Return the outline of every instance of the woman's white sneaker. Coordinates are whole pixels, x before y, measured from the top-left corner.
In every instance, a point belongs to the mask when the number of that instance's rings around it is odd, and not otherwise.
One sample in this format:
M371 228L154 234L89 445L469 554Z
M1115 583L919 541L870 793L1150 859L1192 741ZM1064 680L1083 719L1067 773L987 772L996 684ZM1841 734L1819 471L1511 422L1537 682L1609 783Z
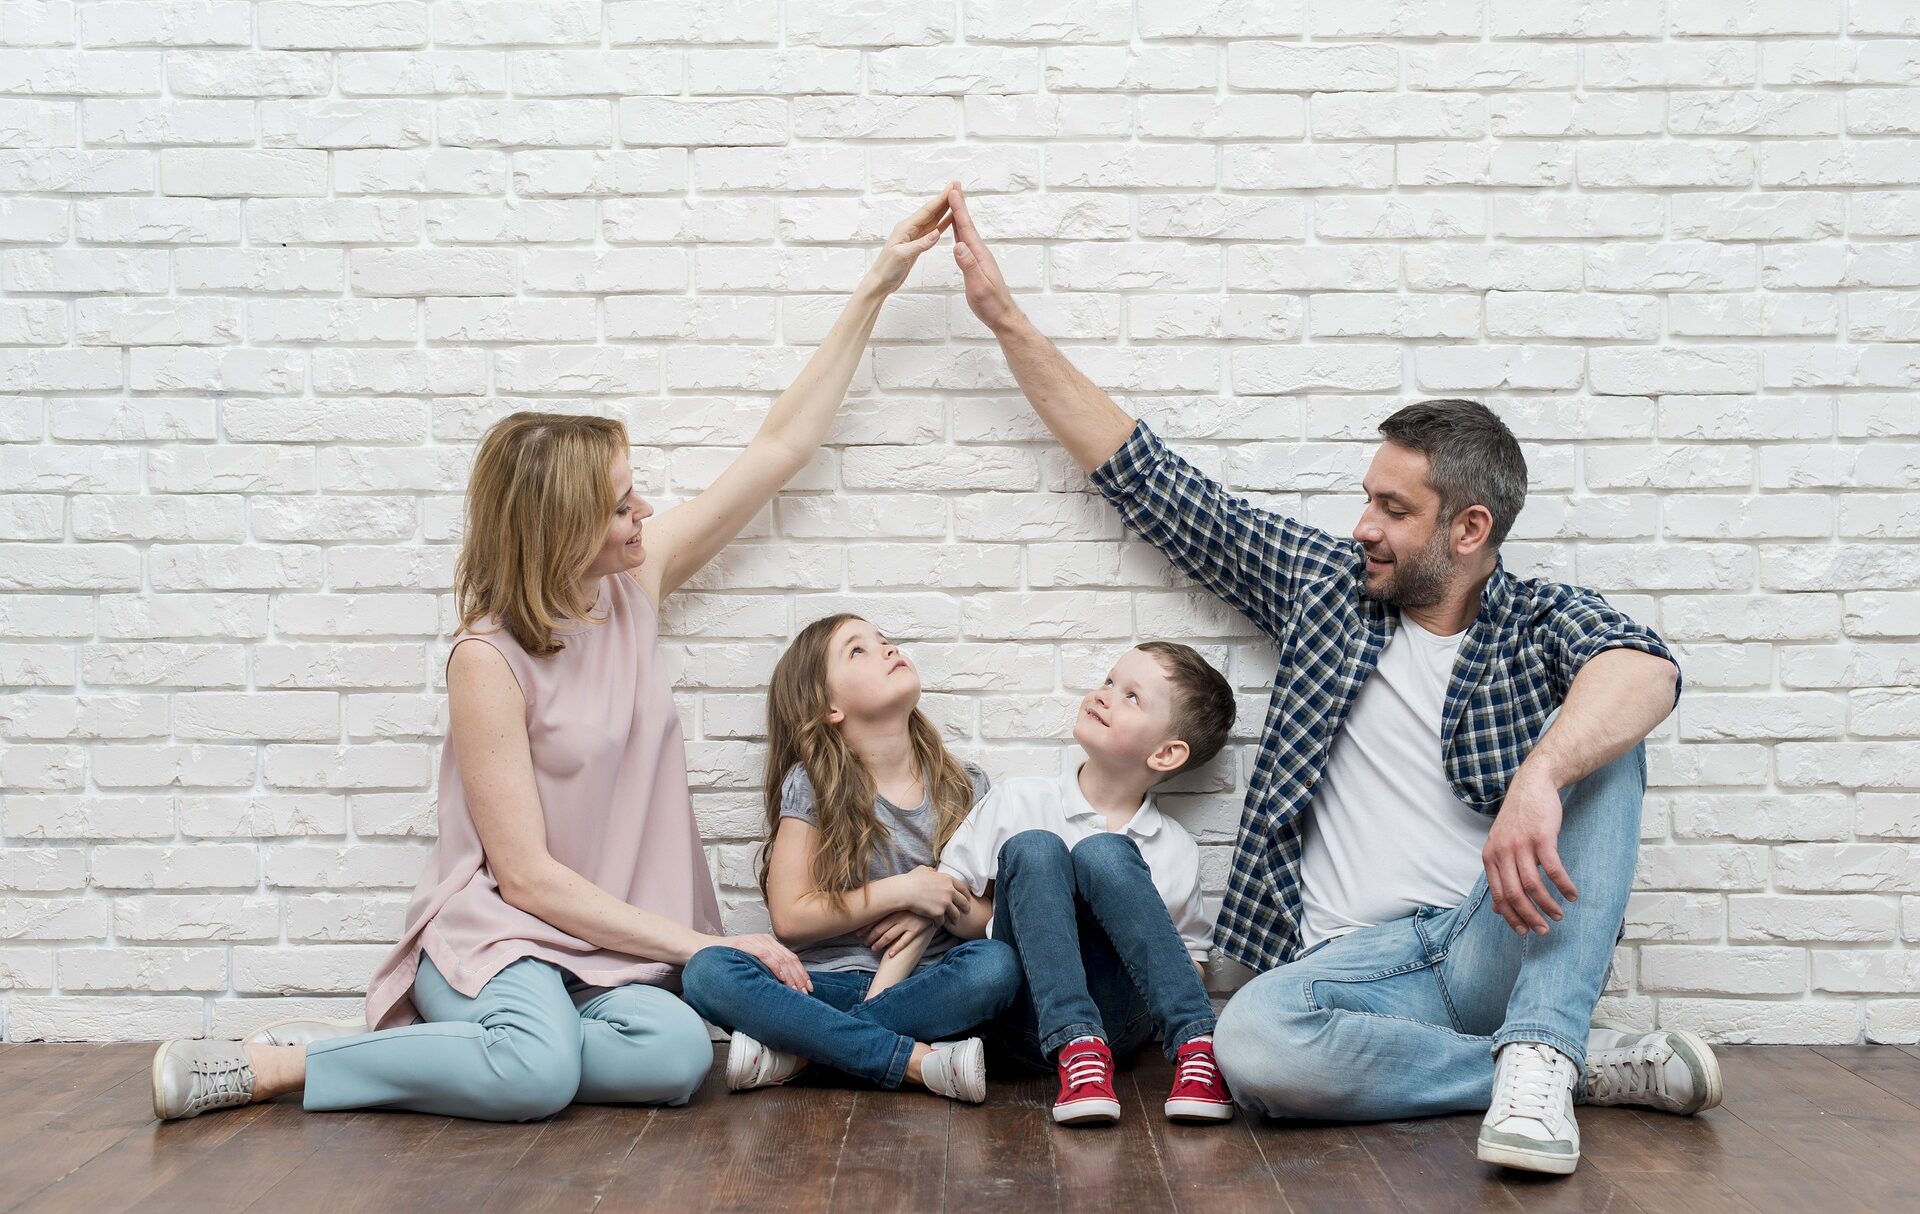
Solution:
M1573 1095L1576 1072L1572 1059L1545 1044L1514 1041L1498 1050L1492 1102L1479 1132L1477 1154L1480 1160L1513 1168L1556 1174L1569 1174L1576 1169L1580 1152L1578 1127L1574 1116Z
M1718 1061L1705 1041L1687 1030L1638 1031L1616 1023L1603 1021L1593 1025L1584 1069L1585 1103L1598 1106L1634 1105L1688 1116L1720 1105L1724 1093Z
M806 1060L796 1055L773 1049L742 1032L732 1033L727 1062L727 1085L730 1091L741 1091L785 1083L806 1066Z
M305 1046L317 1041L364 1034L370 1031L363 1018L333 1020L314 1017L295 1017L270 1022L243 1039L242 1045L277 1046Z
M217 1109L252 1103L256 1075L240 1042L181 1039L163 1042L156 1051L151 1070L154 1115L162 1120L190 1118Z

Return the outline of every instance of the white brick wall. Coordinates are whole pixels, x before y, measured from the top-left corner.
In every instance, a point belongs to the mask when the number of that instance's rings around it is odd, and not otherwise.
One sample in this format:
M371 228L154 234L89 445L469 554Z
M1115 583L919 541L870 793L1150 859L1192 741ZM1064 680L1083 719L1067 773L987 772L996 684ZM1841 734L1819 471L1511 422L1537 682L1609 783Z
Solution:
M1333 529L1350 526L1374 422L1405 398L1455 392L1489 399L1526 440L1536 485L1508 552L1514 568L1599 587L1683 648L1691 695L1653 740L1645 854L1611 998L1618 1010L1743 1041L1920 1041L1920 292L1920 10L1908 0L1003 0L845 5L819 0L0 0L0 1008L7 1040L238 1031L288 1008L346 1008L399 919L430 831L449 578L470 444L494 417L524 406L615 414L633 429L641 488L668 503L704 485L819 339L889 223L952 175L966 179L1014 289L1081 366L1232 486ZM1121 530L1026 411L940 249L888 306L830 447L673 608L665 650L679 677L698 809L735 924L751 925L760 689L783 638L814 615L853 604L912 642L928 676L927 709L994 773L1058 771L1071 699L1132 636L1185 636L1225 665L1248 698L1239 746L1171 799L1205 845L1217 895L1272 654Z

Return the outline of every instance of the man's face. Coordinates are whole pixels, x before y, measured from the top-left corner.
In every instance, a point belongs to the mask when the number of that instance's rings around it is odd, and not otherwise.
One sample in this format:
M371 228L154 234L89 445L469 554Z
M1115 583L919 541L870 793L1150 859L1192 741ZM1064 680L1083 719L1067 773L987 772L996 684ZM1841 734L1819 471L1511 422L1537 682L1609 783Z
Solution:
M1428 485L1429 461L1424 454L1387 441L1377 449L1362 485L1368 501L1352 535L1362 546L1367 559L1363 594L1395 608L1432 606L1443 600L1456 567L1450 526L1439 525L1440 497Z

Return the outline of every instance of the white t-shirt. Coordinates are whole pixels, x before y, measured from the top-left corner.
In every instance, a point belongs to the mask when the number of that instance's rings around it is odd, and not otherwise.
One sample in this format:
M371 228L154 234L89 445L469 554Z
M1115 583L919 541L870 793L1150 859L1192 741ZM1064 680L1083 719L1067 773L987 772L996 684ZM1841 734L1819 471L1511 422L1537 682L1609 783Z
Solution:
M1332 745L1327 767L1306 814L1302 861L1302 947L1407 916L1422 906L1453 907L1463 903L1482 871L1481 853L1492 821L1456 798L1445 772L1441 736L1443 705L1464 632L1445 637L1430 633L1403 615Z
M1090 836L1109 832L1103 815L1089 803L1079 787L1078 769L1059 777L1013 777L996 782L942 849L939 869L966 882L975 895L983 894L989 881L995 879L1001 847L1015 835L1030 830L1048 830L1063 839L1069 847ZM1180 824L1160 813L1150 792L1121 832L1135 841L1150 871L1155 886L1190 956L1205 961L1211 946L1212 917L1206 913L1201 896L1198 846Z

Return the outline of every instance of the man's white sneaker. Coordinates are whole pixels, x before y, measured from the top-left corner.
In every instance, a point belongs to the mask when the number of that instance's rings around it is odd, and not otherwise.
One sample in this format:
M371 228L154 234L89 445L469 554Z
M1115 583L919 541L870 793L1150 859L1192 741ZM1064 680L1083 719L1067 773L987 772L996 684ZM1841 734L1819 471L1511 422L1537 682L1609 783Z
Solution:
M1598 1021L1590 1032L1584 1069L1585 1103L1599 1106L1636 1105L1687 1116L1718 1106L1724 1096L1720 1070L1711 1048L1698 1036L1686 1030L1639 1031L1618 1022Z
M1501 1048L1497 1056L1492 1102L1479 1132L1477 1154L1481 1161L1524 1170L1566 1175L1574 1171L1580 1154L1578 1127L1574 1116L1573 1095L1576 1072L1572 1059L1545 1044L1513 1042Z
M796 1055L773 1049L742 1032L732 1033L727 1062L727 1087L734 1092L785 1083L806 1066L806 1060Z

